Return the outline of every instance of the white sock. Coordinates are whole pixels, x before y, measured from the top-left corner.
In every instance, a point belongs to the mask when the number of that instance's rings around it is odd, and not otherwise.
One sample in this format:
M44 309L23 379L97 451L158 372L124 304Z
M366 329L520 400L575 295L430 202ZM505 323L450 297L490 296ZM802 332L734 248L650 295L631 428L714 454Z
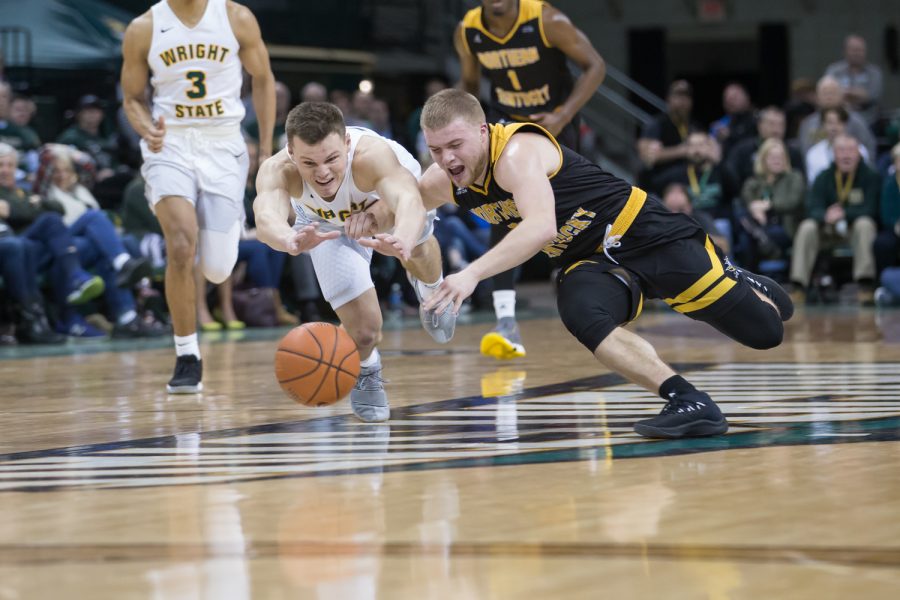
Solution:
M360 361L360 367L370 367L374 366L378 364L380 359L380 355L376 347L369 356L369 357L364 360Z
M119 325L124 325L131 322L135 318L138 316L135 310L129 310L124 313L118 317L117 321Z
M416 279L416 284L417 290L423 301L427 300L432 296L443 281L443 276L441 275L437 281L433 283L426 283Z
M492 293L496 317L498 321L502 318L508 317L515 318L515 310L516 294L515 290L497 290Z
M128 254L124 252L115 257L112 262L113 267L117 271L121 270L125 263L132 257Z
M177 356L183 356L192 354L200 358L200 354L197 334L196 332L187 336L181 336L175 335L174 337Z

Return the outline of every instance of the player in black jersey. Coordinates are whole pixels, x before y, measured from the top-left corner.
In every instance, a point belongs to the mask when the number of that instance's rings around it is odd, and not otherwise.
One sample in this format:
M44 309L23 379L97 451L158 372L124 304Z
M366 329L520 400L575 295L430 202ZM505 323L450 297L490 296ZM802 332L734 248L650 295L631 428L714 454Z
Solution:
M638 317L644 298L662 298L675 310L709 324L742 344L762 350L781 344L784 324L794 311L786 292L770 279L734 268L694 220L683 214L669 212L658 199L608 173L557 142L542 128L534 124L488 125L477 98L459 90L444 90L426 101L420 122L434 162L419 181L424 203L430 208L451 201L510 231L501 243L458 273L448 276L424 308L441 310L449 302L457 310L481 280L522 263L541 250L560 265L557 305L568 330L604 365L668 401L659 416L636 423L635 431L644 436L671 438L723 434L729 425L709 395L696 389L662 361L649 343L620 326ZM376 248L390 255L390 248Z
M540 124L564 145L577 151L579 146L579 120L577 114L604 79L606 70L604 62L587 37L560 11L539 0L483 0L482 5L467 12L455 31L454 43L461 62L461 80L458 87L477 96L481 74L490 82L491 93L488 114L488 123L532 122ZM514 274L510 270L494 277L494 304L498 322L496 329L482 338L481 352L501 360L525 355L515 320ZM499 243L506 230L494 228L491 233L491 247ZM570 59L583 71L575 81L566 65Z

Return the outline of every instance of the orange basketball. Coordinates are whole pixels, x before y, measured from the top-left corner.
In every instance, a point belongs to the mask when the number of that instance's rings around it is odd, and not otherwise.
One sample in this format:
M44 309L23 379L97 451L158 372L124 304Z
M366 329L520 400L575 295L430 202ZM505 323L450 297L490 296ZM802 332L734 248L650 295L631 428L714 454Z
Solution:
M323 322L310 322L294 328L283 337L278 346L275 357L275 375L282 389L296 402L309 406L323 406L332 404L346 396L356 383L360 369L360 359L355 343L346 331L332 324Z

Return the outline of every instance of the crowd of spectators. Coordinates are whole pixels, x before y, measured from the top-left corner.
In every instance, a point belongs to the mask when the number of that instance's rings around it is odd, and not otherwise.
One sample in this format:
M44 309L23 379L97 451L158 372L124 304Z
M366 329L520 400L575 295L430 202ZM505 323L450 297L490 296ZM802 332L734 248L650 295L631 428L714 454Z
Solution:
M845 40L844 59L829 65L814 85L805 79L795 81L790 100L784 105L756 109L746 88L737 82L726 85L722 94L723 115L707 126L697 123L693 114L693 86L683 79L672 82L667 92L667 111L654 117L643 129L636 147L643 166L637 179L644 188L662 197L672 209L691 213L723 247L729 247L737 263L784 281L796 302L838 302L842 283L855 283L855 301L863 305L900 301L898 240L900 211L897 200L900 108L883 106L881 69L868 62L865 39L851 34ZM689 210L684 204L684 196L691 202Z
M855 281L858 303L900 302L900 111L881 105L882 75L867 59L865 39L850 34L845 41L844 59L829 66L817 81L796 79L786 105L756 108L746 87L735 81L722 90L722 116L705 126L693 114L693 86L683 78L670 83L666 109L643 128L635 149L643 167L636 181L675 211L691 214L738 263L785 281L796 301L836 301L838 282ZM15 92L0 76L0 342L61 343L68 337L154 337L170 333L164 300L165 243L159 225L147 204L140 172L139 140L116 103L86 94L70 109L71 119L53 140L41 140L32 124L39 114L31 97ZM245 197L247 221L234 274L216 287L197 274L198 324L204 332L258 325L289 325L322 319L325 310L309 257L279 254L256 240L252 210L256 163L253 159ZM406 146L427 167L430 158L417 122L420 107L405 115L391 114L391 103L370 92L332 89L312 80L299 89L296 98L282 81L276 84L277 111L273 153L285 146L284 122L295 101L328 100L342 108L348 125L365 126ZM487 223L444 207L435 228L448 272L459 270L485 252L488 245ZM395 260L375 255L372 272L381 298L403 288L409 304L416 302ZM258 151L258 129L249 93L244 130L252 156ZM448 85L436 77L425 84L425 98Z

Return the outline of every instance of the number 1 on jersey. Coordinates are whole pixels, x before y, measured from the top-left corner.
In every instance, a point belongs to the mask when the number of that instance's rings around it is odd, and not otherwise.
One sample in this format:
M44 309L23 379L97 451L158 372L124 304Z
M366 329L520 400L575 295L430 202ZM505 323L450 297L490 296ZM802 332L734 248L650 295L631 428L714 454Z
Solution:
M520 91L522 88L515 71L510 68L507 72L508 77L512 85L515 90Z
M186 73L185 77L193 83L193 88L186 92L187 97L191 99L200 99L205 97L207 93L205 82L205 73L202 71L190 71Z

